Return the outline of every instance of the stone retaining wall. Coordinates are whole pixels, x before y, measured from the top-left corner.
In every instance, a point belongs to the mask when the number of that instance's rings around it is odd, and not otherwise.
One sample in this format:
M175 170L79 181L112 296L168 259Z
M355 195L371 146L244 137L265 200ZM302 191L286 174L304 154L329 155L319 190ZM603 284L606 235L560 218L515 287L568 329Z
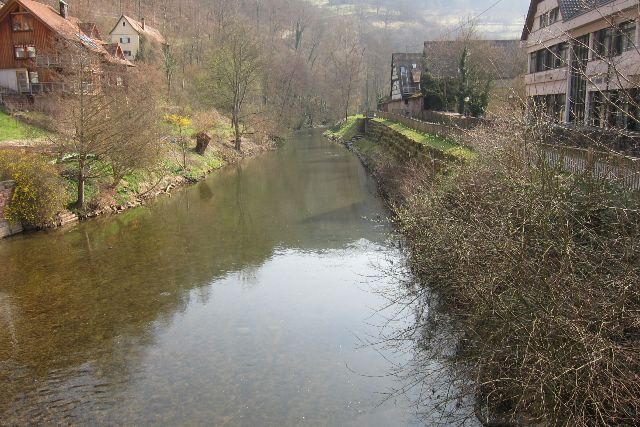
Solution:
M399 158L404 159L408 159L422 157L426 160L435 161L443 161L452 162L460 160L434 148L421 144L390 128L384 124L370 119L364 119L364 133L369 140L382 144L387 147L390 153Z
M4 217L4 212L7 205L9 204L15 184L13 181L2 181L0 184L0 238L2 238L15 234L19 233L23 231L22 224L9 223Z
M410 128L420 132L438 136L456 141L464 134L464 129L454 126L437 123L432 123L419 120L412 118L390 113L378 112L376 114L382 118L400 123Z

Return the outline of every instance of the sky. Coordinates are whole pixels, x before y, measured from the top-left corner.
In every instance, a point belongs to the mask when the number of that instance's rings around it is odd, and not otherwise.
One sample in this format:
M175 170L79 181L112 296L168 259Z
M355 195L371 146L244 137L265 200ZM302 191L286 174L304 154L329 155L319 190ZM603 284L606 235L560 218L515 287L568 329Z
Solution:
M415 0L424 12L426 19L431 22L438 22L447 26L453 26L482 14L477 20L477 28L486 38L519 38L529 6L531 0L474 0Z

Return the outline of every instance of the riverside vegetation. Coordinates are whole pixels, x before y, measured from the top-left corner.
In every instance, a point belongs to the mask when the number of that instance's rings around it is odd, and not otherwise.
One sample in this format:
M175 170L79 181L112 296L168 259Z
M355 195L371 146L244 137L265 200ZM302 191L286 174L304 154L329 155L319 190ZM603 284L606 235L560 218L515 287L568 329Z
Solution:
M356 119L352 118L328 133L345 141L353 139L353 146L377 178L408 246L408 266L413 278L401 295L390 295L391 301L412 307L415 318L403 333L389 338L392 345L409 345L416 350L413 362L397 371L407 384L396 393L408 394L442 372L433 372L434 360L446 360L443 378L450 378L453 391L436 405L459 404L468 396L474 397L475 416L485 425L560 425L564 426L635 425L640 408L640 321L640 200L638 194L589 175L569 175L547 161L536 143L542 133L538 125L512 119L492 123L469 132L463 140L477 154L461 162L434 165L431 161L395 157L390 149L366 138L353 138L356 134ZM425 408L432 400L430 393L419 392L415 402Z

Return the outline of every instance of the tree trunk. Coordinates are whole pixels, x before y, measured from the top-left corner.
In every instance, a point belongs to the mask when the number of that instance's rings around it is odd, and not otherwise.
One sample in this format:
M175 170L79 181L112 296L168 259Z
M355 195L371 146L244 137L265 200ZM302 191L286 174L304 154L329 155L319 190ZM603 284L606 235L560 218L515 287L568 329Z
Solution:
M77 196L77 200L76 207L83 210L85 202L85 179L83 167L81 167L78 173Z
M241 136L239 122L238 116L236 112L235 113L234 111L232 120L233 122L235 137L235 148L237 151L241 151Z

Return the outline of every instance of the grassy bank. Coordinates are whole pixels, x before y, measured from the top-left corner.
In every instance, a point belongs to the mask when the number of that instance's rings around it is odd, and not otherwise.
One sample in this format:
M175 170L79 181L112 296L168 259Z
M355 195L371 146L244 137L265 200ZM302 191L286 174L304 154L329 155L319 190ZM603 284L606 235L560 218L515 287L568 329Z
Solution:
M404 301L412 307L411 313L426 313L415 326L422 331L416 344L414 327L394 340L416 346L416 364L407 368L406 378L420 386L420 377L430 381L434 374L428 373L433 360L447 360L459 391L446 397L451 404L466 396L475 396L475 415L487 425L635 425L640 407L640 314L640 199L638 194L586 175L567 175L554 166L535 159L523 148L536 140L523 129L507 122L501 127L474 129L467 141L478 154L473 161L452 165L447 174L439 174L427 163L395 158L367 140L355 141L354 147L387 192L396 223L408 243L408 265L418 286L409 286ZM420 405L427 405L431 397L418 398Z
M2 110L0 110L0 148L3 141L17 141L45 137L47 133L42 130L35 127L24 124L13 118Z

